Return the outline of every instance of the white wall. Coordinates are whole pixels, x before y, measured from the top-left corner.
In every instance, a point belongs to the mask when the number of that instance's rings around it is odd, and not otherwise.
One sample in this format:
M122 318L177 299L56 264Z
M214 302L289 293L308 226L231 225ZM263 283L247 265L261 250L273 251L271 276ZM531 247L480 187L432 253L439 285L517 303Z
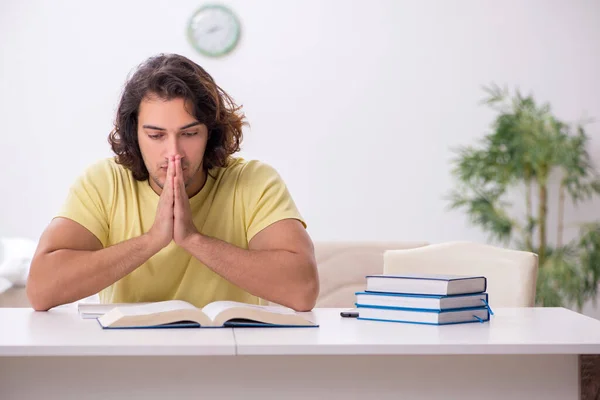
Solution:
M190 57L205 67L225 90L244 106L250 122L242 156L264 160L275 166L287 181L315 240L387 239L441 241L460 239L483 241L485 236L469 224L461 212L447 212L442 197L451 187L449 169L450 147L471 143L485 133L494 114L477 103L484 96L480 86L494 81L533 92L540 101L549 101L560 118L573 121L586 114L600 119L600 1L567 1L532 0L494 1L316 1L226 1L240 17L244 28L241 44L233 54L221 60L210 60L195 53L185 38L185 22L202 1L99 1L2 1L0 5L0 89L1 151L0 236L25 236L36 240L63 199L71 182L92 160L111 155L106 141L122 85L131 69L148 56L160 52L177 52ZM591 152L600 160L599 124L590 126ZM589 206L577 212L570 211L571 217L600 217L599 208Z

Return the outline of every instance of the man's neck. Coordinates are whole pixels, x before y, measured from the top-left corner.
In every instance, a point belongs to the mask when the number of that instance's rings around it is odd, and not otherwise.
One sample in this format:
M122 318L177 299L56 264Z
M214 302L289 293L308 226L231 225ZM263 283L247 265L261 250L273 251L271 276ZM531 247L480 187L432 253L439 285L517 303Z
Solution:
M200 172L196 174L196 175L190 184L186 186L186 192L190 200L194 196L200 192L206 183L207 178L208 174L206 170L203 167Z

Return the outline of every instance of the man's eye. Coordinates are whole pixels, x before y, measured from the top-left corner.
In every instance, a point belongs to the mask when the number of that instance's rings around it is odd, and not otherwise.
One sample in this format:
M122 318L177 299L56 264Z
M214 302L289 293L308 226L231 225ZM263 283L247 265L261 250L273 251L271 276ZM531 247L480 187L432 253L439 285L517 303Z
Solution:
M158 139L163 136L161 134L157 134L155 135L148 135L149 138L154 139Z
M193 136L197 134L197 132L185 132L184 135L187 136Z

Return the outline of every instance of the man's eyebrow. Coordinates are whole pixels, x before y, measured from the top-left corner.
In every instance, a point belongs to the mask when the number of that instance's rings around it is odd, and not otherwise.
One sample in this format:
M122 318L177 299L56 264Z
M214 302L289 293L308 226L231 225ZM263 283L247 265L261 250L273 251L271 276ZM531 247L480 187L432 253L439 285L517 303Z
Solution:
M180 130L188 129L189 128L202 124L202 123L197 121L192 123L191 123L180 128Z
M151 125L143 125L143 128L148 129L162 131L166 131L166 129L164 128L159 127ZM202 123L197 121L184 126L178 129L181 130L187 129L201 124L203 124Z
M167 131L165 130L167 129L158 127L151 125L143 125L143 128L148 129L163 131Z

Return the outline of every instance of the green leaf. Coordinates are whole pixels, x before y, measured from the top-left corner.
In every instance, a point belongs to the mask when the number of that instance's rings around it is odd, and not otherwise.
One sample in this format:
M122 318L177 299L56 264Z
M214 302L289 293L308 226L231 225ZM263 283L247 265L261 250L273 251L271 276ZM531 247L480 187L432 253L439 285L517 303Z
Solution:
M545 255L538 273L536 303L548 306L573 305L581 309L585 301L596 297L600 280L600 222L591 222L582 226L577 239L557 249L548 245L553 237L536 238L540 226L547 227L546 235L555 234L547 219L556 210L550 207L559 202L551 197L560 193L566 194L565 200L577 205L600 194L600 175L593 164L587 149L589 142L583 123L571 124L556 118L549 103L538 103L532 94L524 94L518 88L511 94L508 88L493 83L483 88L486 95L481 104L491 108L497 113L490 125L490 131L485 133L473 145L457 147L451 162L453 176L457 184L448 197L449 208L464 211L470 222L489 234L490 240L512 243L518 248ZM522 204L530 204L533 215L517 216L510 215L511 206L503 200L512 187L524 185L535 188L548 187L555 176L559 176L561 191L548 191L547 207L539 207L539 192L528 190L526 196L531 196L530 200L522 199Z
M511 239L515 223L508 216L504 208L506 205L501 202L500 198L504 193L503 188L490 188L486 190L475 189L463 186L460 190L452 191L449 197L450 203L449 209L464 209L468 215L471 223L480 227L489 234L491 240L508 243Z

